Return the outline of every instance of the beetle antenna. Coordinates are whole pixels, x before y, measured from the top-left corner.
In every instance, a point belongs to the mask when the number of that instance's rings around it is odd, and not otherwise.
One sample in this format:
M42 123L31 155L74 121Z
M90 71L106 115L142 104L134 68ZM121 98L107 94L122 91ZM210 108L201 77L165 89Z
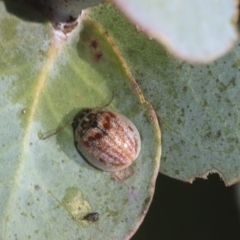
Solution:
M42 133L38 133L38 135L39 139L44 140L48 138L52 137L52 136L57 134L64 130L66 127L76 121L72 120L68 122L63 126L58 129L54 132L44 136ZM105 105L100 108L101 109L106 107L110 105L114 98L114 92L112 92L112 96L109 102Z
M106 104L99 109L102 109L110 105L112 102L114 98L114 92L112 92L112 95L110 101Z
M45 136L43 134L39 133L38 134L39 139L44 140L51 137L52 136L57 134L64 130L66 127L74 122L73 120L72 120L68 122L63 126L56 130L56 131Z

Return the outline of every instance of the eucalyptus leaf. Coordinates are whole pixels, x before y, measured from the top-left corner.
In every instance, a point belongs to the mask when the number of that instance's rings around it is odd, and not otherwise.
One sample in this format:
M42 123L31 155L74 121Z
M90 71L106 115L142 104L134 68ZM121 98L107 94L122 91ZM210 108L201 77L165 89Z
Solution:
M21 2L6 2L0 1L0 55L0 82L1 86L0 105L0 142L0 213L1 217L0 228L0 239L123 239L129 239L137 229L146 214L154 192L155 182L159 170L160 154L160 131L155 113L151 106L145 102L143 96L130 72L127 68L124 60L114 47L104 29L99 28L93 21L85 21L68 36L62 35L55 31L50 24L33 10L28 8ZM107 104L111 98L114 93L114 98L108 108L122 114L131 120L139 130L142 141L142 148L139 156L132 166L129 178L124 180L118 175L96 169L85 160L77 150L74 144L73 130L70 125L61 132L45 140L38 139L40 135L54 132L68 122L72 120L77 113L85 108L98 108ZM86 219L86 214L99 213L99 221L93 222Z

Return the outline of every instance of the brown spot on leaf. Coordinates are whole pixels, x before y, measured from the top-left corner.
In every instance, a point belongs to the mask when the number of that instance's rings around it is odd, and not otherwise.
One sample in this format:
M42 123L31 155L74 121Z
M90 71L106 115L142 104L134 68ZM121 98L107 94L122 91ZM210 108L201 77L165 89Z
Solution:
M221 135L221 131L219 131L221 130L217 131L216 136L218 139Z
M97 49L98 45L98 44L97 40L93 40L92 42L91 40L90 47L93 48L95 51Z
M94 212L95 213L90 213L84 216L83 219L84 220L91 221L89 222L94 222L98 221L99 217L99 214Z
M99 51L95 53L94 56L94 60L97 62L99 62L102 58L103 57L103 53Z

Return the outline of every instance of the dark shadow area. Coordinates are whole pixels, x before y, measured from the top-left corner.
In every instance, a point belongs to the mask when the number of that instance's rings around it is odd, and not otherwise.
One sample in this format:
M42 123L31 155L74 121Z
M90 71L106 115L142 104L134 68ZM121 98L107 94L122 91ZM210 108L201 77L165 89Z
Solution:
M11 14L26 21L35 22L40 22L38 23L46 22L47 20L47 19L43 17L43 15L40 10L29 1L23 0L3 0L6 7L6 10Z
M4 0L5 5L8 12L13 15L26 21L42 23L49 21L56 30L59 30L66 34L70 32L78 25L77 18L81 11L77 11L78 14L73 14L71 10L67 9L59 12L59 9L56 9L55 6L58 2L50 1L52 2L47 1L29 0Z
M208 180L198 179L192 184L185 183L160 174L157 181L157 186L154 198L147 215L143 223L137 232L133 237L132 240L202 240L224 240L228 239L235 240L240 240L240 224L234 190L235 186L225 187L224 182L219 178L218 174L213 174L208 177Z
M26 21L40 22L44 22L48 20L55 24L59 22L66 23L74 23L80 14L82 10L95 5L99 4L102 0L86 1L77 1L55 0L3 0L5 4L7 11L12 14Z
M79 153L77 152L74 141L74 130L71 122L79 111L79 109L74 109L64 116L59 124L54 131L57 129L60 129L64 127L62 126L65 126L64 129L63 129L56 134L56 138L57 142L60 147L60 148L69 158L74 160L75 161L79 164L80 164L80 159L78 156Z

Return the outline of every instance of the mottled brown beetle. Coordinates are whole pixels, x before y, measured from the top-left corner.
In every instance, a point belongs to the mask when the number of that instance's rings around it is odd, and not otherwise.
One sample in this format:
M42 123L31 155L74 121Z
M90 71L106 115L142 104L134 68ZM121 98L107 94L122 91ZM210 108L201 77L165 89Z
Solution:
M141 147L141 142L140 135L136 127L129 119L118 113L109 110L105 110L104 108L86 109L84 111L80 111L73 120L69 122L64 126L46 137L40 136L38 137L43 140L62 131L68 124L72 123L74 131L76 146L80 152L91 164L100 169L106 171L118 171L128 167L138 157ZM110 104L113 98L111 100L106 106Z

